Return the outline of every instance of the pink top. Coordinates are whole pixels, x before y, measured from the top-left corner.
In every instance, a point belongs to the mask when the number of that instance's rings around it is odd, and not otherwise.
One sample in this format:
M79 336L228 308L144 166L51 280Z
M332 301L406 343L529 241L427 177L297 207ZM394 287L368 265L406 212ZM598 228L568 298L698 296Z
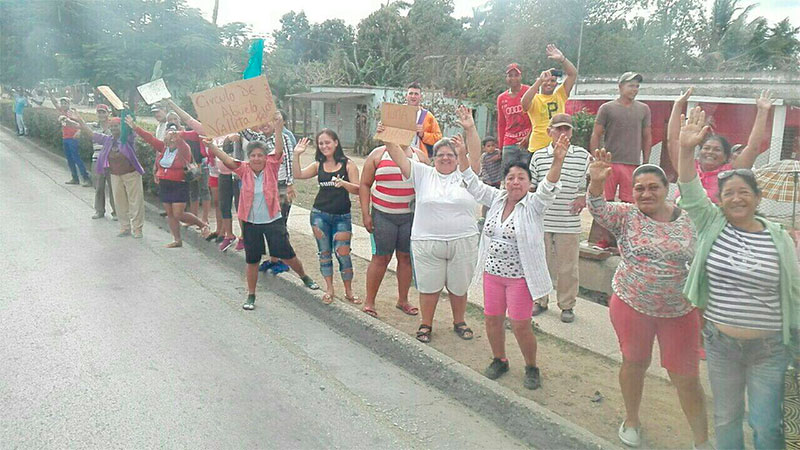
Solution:
M280 213L279 196L277 176L283 157L278 158L273 154L266 155L266 165L264 169L264 178L262 186L264 196L270 216L275 217ZM252 207L254 196L255 174L251 168L249 162L237 161L239 167L232 171L240 177L242 183L240 191L240 198L237 213L238 218L243 221L247 221Z
M507 90L500 94L497 99L498 123L498 144L501 148L507 145L516 145L521 139L530 134L532 127L529 116L523 108L521 104L521 100L523 96L530 87L526 85L522 85L520 90L514 97Z
M718 177L719 173L733 169L732 164L728 163L722 165L718 168L714 170L706 172L702 170L699 162L695 159L695 167L699 178L708 196L712 202L717 203L719 202L718 193Z

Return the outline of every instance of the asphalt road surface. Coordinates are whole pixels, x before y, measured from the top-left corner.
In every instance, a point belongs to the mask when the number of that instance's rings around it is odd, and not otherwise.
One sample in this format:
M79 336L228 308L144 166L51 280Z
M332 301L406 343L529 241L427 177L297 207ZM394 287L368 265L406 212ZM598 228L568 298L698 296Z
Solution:
M0 448L454 448L517 448L521 445L484 419L294 307L291 300L270 292L268 277L261 280L256 311L242 311L243 276L185 246L181 249L164 249L170 235L146 221L143 240L115 237L119 225L109 219L92 221L91 189L63 184L70 177L66 165L34 148L4 128L0 132L0 434ZM308 262L309 273L317 274L313 261Z

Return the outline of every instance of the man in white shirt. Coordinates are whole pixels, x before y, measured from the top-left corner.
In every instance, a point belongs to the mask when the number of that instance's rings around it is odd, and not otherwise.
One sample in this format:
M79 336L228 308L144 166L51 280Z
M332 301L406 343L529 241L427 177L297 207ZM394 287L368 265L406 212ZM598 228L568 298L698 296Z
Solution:
M560 181L562 186L553 204L547 209L544 219L544 231L546 260L550 277L556 290L558 306L561 310L561 321L567 323L574 321L574 311L579 285L579 247L581 235L581 221L579 215L585 204L586 174L590 158L589 152L581 147L570 145L563 163ZM553 162L553 148L551 143L543 150L533 154L530 167L534 187L545 178ZM569 114L554 114L547 131L554 143L563 135L571 139L573 130L572 119ZM549 294L538 299L534 305L533 316L540 314L548 309Z

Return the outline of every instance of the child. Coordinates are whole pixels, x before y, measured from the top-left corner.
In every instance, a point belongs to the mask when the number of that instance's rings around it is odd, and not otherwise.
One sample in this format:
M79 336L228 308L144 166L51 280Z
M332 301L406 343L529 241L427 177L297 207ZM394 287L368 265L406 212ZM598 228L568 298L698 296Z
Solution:
M501 181L503 176L502 157L501 151L497 149L497 142L494 137L488 136L482 140L482 148L483 154L481 158L481 169L479 177L483 183L500 189ZM485 205L482 209L482 220L485 216L488 209Z

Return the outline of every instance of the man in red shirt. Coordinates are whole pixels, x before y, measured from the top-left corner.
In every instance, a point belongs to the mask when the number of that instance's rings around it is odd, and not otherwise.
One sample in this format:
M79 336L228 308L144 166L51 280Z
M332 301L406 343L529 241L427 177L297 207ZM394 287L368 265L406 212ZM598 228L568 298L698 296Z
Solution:
M505 78L508 89L499 95L497 99L498 127L498 144L502 149L502 168L513 162L520 161L529 164L531 153L527 151L528 143L527 141L531 131L531 124L528 116L521 104L521 99L530 86L521 83L521 70L517 62L507 65Z
M79 151L80 124L77 122L76 111L72 108L68 97L63 97L57 100L49 90L48 93L54 107L59 111L60 115L58 119L62 130L62 142L64 151L72 177L66 184L75 185L80 184L79 175L83 177L83 187L93 187L92 182L84 163L80 158Z

